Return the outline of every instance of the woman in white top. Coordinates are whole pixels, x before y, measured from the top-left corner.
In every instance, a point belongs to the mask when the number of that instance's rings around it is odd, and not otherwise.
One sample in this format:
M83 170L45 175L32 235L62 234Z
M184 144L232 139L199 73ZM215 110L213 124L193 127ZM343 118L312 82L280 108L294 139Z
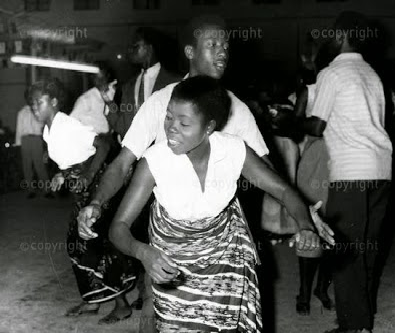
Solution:
M299 247L314 248L319 247L319 238L315 233L307 208L296 193L278 176L268 168L240 138L218 132L225 124L229 115L230 99L225 89L213 77L195 76L184 81L175 87L168 108L165 123L166 141L154 145L147 151L138 165L129 187L110 228L110 240L124 253L140 260L153 281L153 296L158 332L262 332L260 297L255 266L259 261L253 241L239 203L235 196L237 181L241 173L257 186L281 200L299 223ZM156 199L151 208L150 231L150 245L139 242L129 232L130 227L149 198L153 190ZM326 237L331 241L330 231L325 228Z
M108 227L116 209L113 202L107 204L99 221L95 225L99 237L92 241L86 241L78 236L77 212L91 200L91 195L97 186L105 167L104 161L111 146L105 136L96 134L93 129L83 125L78 120L59 111L61 107L64 91L59 81L54 80L36 82L30 89L33 111L39 120L45 123L44 138L48 146L49 157L57 164L61 172L55 176L52 184L53 190L59 189L64 183L70 191L74 193L74 208L67 238L67 247L83 302L67 311L66 316L76 316L97 314L101 303L115 298L116 304L114 310L99 322L108 324L131 316L131 310L125 296L125 292L134 286L136 277L136 261L121 254L108 240Z

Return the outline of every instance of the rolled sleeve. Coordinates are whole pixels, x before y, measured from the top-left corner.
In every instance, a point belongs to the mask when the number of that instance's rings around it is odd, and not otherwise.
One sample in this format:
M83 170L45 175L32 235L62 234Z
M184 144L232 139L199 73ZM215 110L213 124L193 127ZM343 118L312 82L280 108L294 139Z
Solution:
M252 148L260 158L261 157L269 154L269 150L257 125L255 119L248 109L248 115L246 121L246 125L244 129L242 129L243 137L248 146Z
M122 145L132 151L132 152L139 160L143 154L157 137L160 126L163 126L163 120L166 113L167 106L171 96L172 88L170 92L164 92L161 90L153 94L140 108L133 120L131 125L126 134L122 142Z
M269 154L269 150L258 127L253 115L245 103L240 100L231 92L228 93L232 100L231 113L231 117L228 122L228 125L224 128L224 132L237 135L242 138L249 147L254 150L256 154L260 157Z

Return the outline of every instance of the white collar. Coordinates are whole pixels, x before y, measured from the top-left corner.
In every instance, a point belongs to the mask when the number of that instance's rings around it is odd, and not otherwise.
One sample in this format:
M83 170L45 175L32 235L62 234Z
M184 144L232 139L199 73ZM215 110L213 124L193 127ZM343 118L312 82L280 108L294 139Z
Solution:
M335 58L333 61L335 61L347 59L363 59L362 55L360 53L354 52L347 52L345 53L341 53L337 56Z
M145 75L149 75L147 76L151 77L158 74L160 70L161 66L159 61L152 66L147 69L146 68ZM140 71L142 72L145 70L143 69Z

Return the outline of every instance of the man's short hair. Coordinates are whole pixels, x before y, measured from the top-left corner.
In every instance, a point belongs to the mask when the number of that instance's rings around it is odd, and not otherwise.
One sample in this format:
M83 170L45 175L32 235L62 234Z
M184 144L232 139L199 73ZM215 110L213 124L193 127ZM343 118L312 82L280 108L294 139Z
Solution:
M155 53L157 55L160 47L161 39L161 33L157 30L153 28L149 27L140 27L136 29L135 34L135 38L138 40L143 40L146 44L151 45Z
M340 13L335 22L334 27L336 31L341 31L347 35L349 45L357 51L361 49L365 42L365 38L361 38L362 36L362 30L364 34L364 37L367 32L369 23L367 17L360 13L351 11L345 11Z
M199 16L190 20L184 29L182 39L182 45L184 46L189 45L196 46L197 37L201 34L205 27L211 26L215 26L225 30L226 28L226 23L224 19L219 16L215 15L208 14L206 15Z

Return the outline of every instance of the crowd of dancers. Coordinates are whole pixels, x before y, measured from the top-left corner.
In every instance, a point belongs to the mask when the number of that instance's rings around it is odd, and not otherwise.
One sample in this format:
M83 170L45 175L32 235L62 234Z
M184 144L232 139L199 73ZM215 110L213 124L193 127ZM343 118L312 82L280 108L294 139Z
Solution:
M384 127L385 103L383 86L377 74L361 55L361 41L346 32L367 26L368 20L358 13L346 12L337 17L334 28L344 32L322 47L316 58L313 76L298 93L290 112L279 106L270 106L272 130L276 131L270 153L253 114L244 102L223 87L221 80L229 60L229 42L222 32L227 28L222 19L214 16L204 16L191 20L185 28L182 41L184 53L189 65L189 73L183 78L166 70L157 57L156 32L148 28L137 29L131 50L131 61L142 68L140 72L119 88L112 68L102 63L93 87L78 98L70 115L62 112L65 98L63 83L51 78L36 82L29 88L28 100L34 115L44 127L43 137L50 157L60 169L51 182L54 191L64 186L74 192L75 204L67 238L69 253L82 301L67 311L67 317L97 314L101 303L115 299L114 309L98 323L109 324L131 317L132 309L142 309L142 332L265 332L265 323L262 319L261 290L258 271L263 269L253 236L236 193L241 176L265 193L262 208L262 228L294 234L289 243L297 248L300 272L300 291L296 301L296 312L308 316L314 275L319 265L318 281L314 293L328 310L336 309L339 327L328 332L371 332L376 308L376 260L378 249L348 245L379 242L390 194L392 155L392 144ZM126 298L126 293L137 286L138 300L130 304ZM282 165L281 172L272 158L272 149L276 149ZM329 298L327 290L333 278L336 302ZM254 112L265 107L256 103L251 107Z

